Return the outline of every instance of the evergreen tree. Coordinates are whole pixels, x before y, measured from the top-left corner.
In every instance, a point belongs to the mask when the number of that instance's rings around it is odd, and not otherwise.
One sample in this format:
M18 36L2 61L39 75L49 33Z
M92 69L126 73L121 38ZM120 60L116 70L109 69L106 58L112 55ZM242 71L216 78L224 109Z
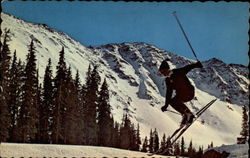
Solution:
M91 75L91 72L92 70L90 65L89 64L88 70L86 74L87 78L86 76L86 81L85 81L86 83L82 85L80 93L81 99L81 117L83 120L84 127L83 129L83 133L82 138L83 136L83 143L81 143L86 145L89 144L87 139L88 137L88 132L89 132L88 128L86 128L88 120L88 115L87 102L88 98L87 89L87 85L90 85L91 77L90 79Z
M11 68L11 74L14 74L11 76L10 83L10 90L9 109L11 118L10 136L9 141L12 142L21 142L21 138L20 140L21 135L20 130L17 128L21 127L20 115L20 111L23 97L23 92L24 78L24 74L25 64L19 59L18 63L16 65L15 58L14 56ZM14 55L15 57L15 52Z
M138 151L140 150L141 141L140 134L140 127L138 123L136 133L136 138L135 142L136 140L135 145L135 150Z
M109 103L109 93L108 86L105 78L104 81L101 87L101 89L99 93L98 104L98 117L97 115L99 131L98 133L99 143L100 146L112 146L111 139L112 134L113 122L111 114L111 107Z
M160 147L163 152L166 148L166 144L167 146L166 141L167 143L166 139L166 135L165 132L162 138Z
M65 93L65 109L63 117L66 122L62 125L63 133L63 137L64 141L62 141L66 144L79 144L82 142L81 141L78 136L79 132L80 133L79 131L81 128L78 123L79 123L80 117L79 109L80 109L78 97L78 92L76 87L74 83L75 83L72 77L72 75L71 68L69 67L66 72L66 76Z
M249 120L248 111L246 107L247 106L242 106L242 114L243 112L242 117L242 129L240 133L240 134L243 139L244 140L240 143L246 144L244 143L248 142L249 134Z
M76 134L78 138L77 144L83 144L84 142L84 106L82 100L81 89L82 87L79 75L79 72L78 69L74 80L74 84L76 96L76 106L77 110L76 114L78 118L76 119L78 120L77 123L77 129Z
M199 149L197 153L196 152L194 158L201 158L203 154L203 147L200 147L199 145Z
M55 92L54 96L55 102L52 113L53 113L53 118L52 116L53 121L52 130L52 142L56 144L60 143L64 143L64 133L63 125L66 121L64 117L65 115L66 104L67 104L65 99L66 97L66 93L65 89L66 83L66 73L67 67L66 69L66 64L64 56L64 48L62 48L62 49L59 53L59 61L57 66L57 70L55 80Z
M212 141L210 147L213 148L213 143Z
M13 142L14 140L14 129L16 129L17 122L18 110L20 105L19 94L21 81L20 80L21 77L19 76L20 74L20 72L18 72L18 66L16 54L16 52L15 50L13 57L12 64L11 62L10 74L13 74L10 76L9 87L9 97L8 101L10 117L10 123L9 136L9 141Z
M48 60L48 64L46 67L44 76L43 87L42 97L42 101L41 105L39 109L40 115L40 129L39 127L40 133L40 142L43 143L50 143L51 141L50 132L51 134L51 124L52 120L51 119L52 115L52 111L54 98L53 99L54 94L53 79L51 64L51 59Z
M153 150L153 145L154 139L152 129L150 131L149 146L149 152L151 152L152 154Z
M188 153L187 153L189 157L190 157L194 156L196 152L194 148L193 149L192 141L191 139L188 149Z
M130 149L131 141L130 143L131 139L131 121L129 119L127 114L126 113L123 117L123 120L122 125L120 131L120 137L121 139L120 146L122 149L126 149L126 150Z
M87 94L85 98L86 110L87 115L85 115L85 131L86 143L90 145L96 145L98 142L98 133L97 114L97 108L98 92L98 88L100 84L100 77L97 71L97 66L95 66L93 70L87 77L86 90L87 90L86 93Z
M158 150L159 148L159 140L158 133L155 127L155 131L153 133L153 150L154 152Z
M147 136L146 136L143 143L142 147L141 152L147 152L148 150L148 141Z
M169 155L174 152L172 151L173 149L173 147L171 145L171 141L170 137L168 137L166 143L166 149L167 149L165 154L168 155Z
M36 52L33 41L32 40L29 46L29 52L27 56L27 61L24 73L24 74L23 97L20 112L20 121L19 126L20 134L20 141L23 142L33 142L35 139L36 134L38 129L37 124L38 119L37 98L37 86L38 88L37 81L38 79L36 65L36 59L35 52Z
M185 146L184 137L182 137L181 142L180 151L180 155L185 156L185 151L186 147Z
M129 130L130 136L129 134L130 138L130 145L129 149L135 151L136 151L137 146L136 145L136 131L134 125L135 124L131 124L131 128Z
M174 155L180 155L181 151L180 152L180 147L179 142L176 142L174 145Z
M0 55L1 59L0 64L0 117L0 141L7 141L9 137L10 117L8 105L9 93L9 81L10 75L9 71L10 67L10 58L11 60L9 46L8 42L10 41L9 33L11 32L9 30L5 31L4 39L2 47L0 49Z
M42 117L40 112L40 108L42 104L42 84L39 84L39 82L38 77L37 77L37 88L36 95L37 101L36 106L38 107L36 107L38 111L38 121L36 123L37 131L35 137L36 138L32 141L35 143L39 143L41 142L40 123L40 118ZM39 76L38 71L40 70L37 70L37 74L38 75L36 76Z
M112 137L112 145L113 143L112 147L115 147L120 148L120 140L121 142L120 136L119 127L119 123L115 122L114 125L113 131L112 134L113 132Z

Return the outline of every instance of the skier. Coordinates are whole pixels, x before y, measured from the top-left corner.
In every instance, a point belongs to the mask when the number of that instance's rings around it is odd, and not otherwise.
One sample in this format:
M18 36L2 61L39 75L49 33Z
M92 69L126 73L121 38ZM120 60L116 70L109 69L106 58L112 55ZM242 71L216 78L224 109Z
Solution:
M164 76L166 77L165 82L167 87L165 105L161 107L162 112L167 111L167 109L169 104L177 111L182 115L181 127L187 124L192 123L194 116L192 113L184 103L190 101L194 98L194 91L195 93L194 87L190 82L187 77L186 74L190 71L195 68L201 68L203 67L200 61L196 62L198 63L188 65L181 68L179 68L171 70L168 63L169 59L165 59L161 64L159 68L159 73ZM175 91L175 95L173 98L172 95L174 89Z

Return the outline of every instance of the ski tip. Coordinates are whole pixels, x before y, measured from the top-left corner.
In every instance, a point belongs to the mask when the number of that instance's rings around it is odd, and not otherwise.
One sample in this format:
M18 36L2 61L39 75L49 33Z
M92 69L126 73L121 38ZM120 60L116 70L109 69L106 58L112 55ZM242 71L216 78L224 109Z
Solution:
M172 11L174 12L171 14L176 15L176 11Z

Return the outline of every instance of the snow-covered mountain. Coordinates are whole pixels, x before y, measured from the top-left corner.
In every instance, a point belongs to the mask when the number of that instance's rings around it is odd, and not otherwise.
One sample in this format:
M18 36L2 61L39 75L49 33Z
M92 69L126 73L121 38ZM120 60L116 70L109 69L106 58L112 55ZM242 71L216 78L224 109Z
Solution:
M37 52L37 62L39 69L40 82L41 81L49 58L52 58L52 65L55 69L59 58L59 52L64 46L65 52L65 58L68 65L70 65L74 74L79 70L80 76L83 84L85 81L85 77L89 64L95 64L99 65L98 70L103 80L106 77L110 92L110 102L113 108L112 112L116 121L121 121L124 107L128 107L131 118L134 123L140 123L142 137L149 135L150 128L157 128L161 136L165 132L168 136L178 127L181 117L175 114L166 112L161 112L160 107L164 105L165 88L164 79L157 75L157 71L161 61L167 57L171 60L171 67L181 67L195 61L177 55L161 49L149 44L140 42L134 43L128 43L108 44L97 47L87 47L76 41L64 33L55 30L44 24L36 24L24 21L7 14L1 14L3 20L2 29L7 28L11 30L11 36L10 47L12 52L17 51L17 56L25 61L28 50L28 46L33 38ZM188 76L193 84L196 88L196 95L195 99L187 104L194 113L212 99L219 98L204 114L184 135L185 139L193 141L194 145L202 145L206 146L213 141L214 145L229 144L235 143L241 129L242 113L241 106L249 104L248 96L249 90L248 67L236 64L227 64L215 58L202 62L204 69L196 69L191 71Z

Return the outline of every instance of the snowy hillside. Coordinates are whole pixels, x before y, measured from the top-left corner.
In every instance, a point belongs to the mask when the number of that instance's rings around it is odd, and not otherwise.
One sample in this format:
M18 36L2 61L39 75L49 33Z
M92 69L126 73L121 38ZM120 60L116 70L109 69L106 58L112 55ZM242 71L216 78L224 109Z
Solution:
M69 157L67 158L76 157L128 157L147 157L147 153L124 150L113 148L102 147L86 146L63 145L57 145L27 144L2 143L0 146L0 157ZM173 157L169 156L164 156L154 155L154 157L170 158L174 158Z
M73 73L79 70L80 76L83 84L85 81L85 77L89 64L99 64L98 70L102 78L106 77L110 90L111 104L113 109L112 113L117 121L121 121L124 107L128 107L131 118L134 123L140 122L142 139L148 134L151 128L157 128L161 136L165 132L168 136L178 127L181 117L175 114L165 112L161 112L160 107L164 105L165 88L164 79L157 75L157 69L163 59L167 57L171 59L171 68L179 67L196 62L166 51L145 43L131 43L109 44L97 47L87 47L74 40L64 33L51 29L46 25L29 23L6 14L2 14L3 23L1 28L9 28L11 32L11 36L10 47L12 52L17 51L17 56L25 61L27 53L27 47L33 38L36 47L40 78L42 79L48 59L52 58L52 66L55 68L57 64L61 48L65 47L65 57L67 64L71 66ZM248 86L249 84L247 67L235 64L226 64L219 60L215 59L202 62L204 66L203 70L196 69L189 73L189 77L196 89L196 98L187 104L194 113L212 99L218 98L214 105L184 134L185 139L193 141L196 146L202 145L206 146L213 141L214 145L229 144L235 143L241 129L242 113L240 105L248 105Z
M215 150L221 152L225 151L231 154L229 156L228 158L248 158L249 156L248 157L249 144L235 144L233 145L221 145L223 146L212 148Z

